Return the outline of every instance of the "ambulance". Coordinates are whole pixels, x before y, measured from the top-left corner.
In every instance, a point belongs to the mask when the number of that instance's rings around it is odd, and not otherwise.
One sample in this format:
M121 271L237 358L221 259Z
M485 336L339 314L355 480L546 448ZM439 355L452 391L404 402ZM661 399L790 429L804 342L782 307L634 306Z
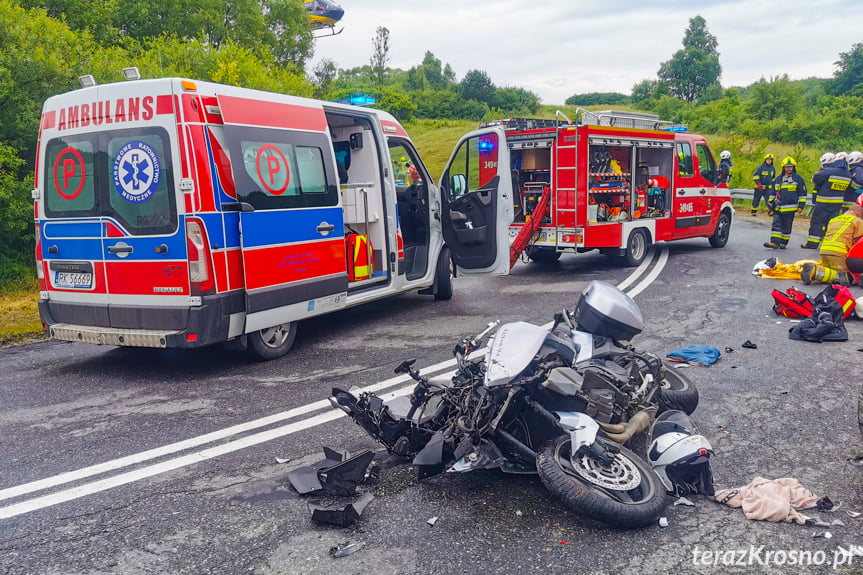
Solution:
M616 111L591 112L579 109L575 123L558 111L556 120L514 119L494 121L483 126L504 126L510 156L515 216L510 229L514 261L522 251L532 260L547 262L556 260L564 253L579 253L597 250L628 266L640 265L654 242L703 237L714 247L724 247L728 240L734 212L729 190L719 186L717 164L705 139L655 115Z
M452 274L506 274L509 269L509 225L514 217L509 154L502 125L465 135L458 143L447 167L446 198L432 181L408 134L394 117L382 111L179 78L142 80L135 69L126 69L128 81L96 86L90 76L86 87L47 99L41 117L34 187L37 274L40 285L39 311L44 328L53 339L120 346L190 348L220 343L247 349L262 360L283 356L293 344L300 320L414 290L444 301L452 295Z

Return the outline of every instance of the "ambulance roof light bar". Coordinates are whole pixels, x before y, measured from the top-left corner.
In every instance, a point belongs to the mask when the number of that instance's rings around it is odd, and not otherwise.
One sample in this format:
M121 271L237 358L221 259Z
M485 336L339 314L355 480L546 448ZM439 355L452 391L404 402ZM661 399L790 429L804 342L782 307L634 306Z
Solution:
M96 84L94 76L91 74L83 75L78 77L81 88L86 88L95 86Z
M138 68L133 66L134 67L127 67L122 69L124 76L127 81L137 80L141 80L141 75Z

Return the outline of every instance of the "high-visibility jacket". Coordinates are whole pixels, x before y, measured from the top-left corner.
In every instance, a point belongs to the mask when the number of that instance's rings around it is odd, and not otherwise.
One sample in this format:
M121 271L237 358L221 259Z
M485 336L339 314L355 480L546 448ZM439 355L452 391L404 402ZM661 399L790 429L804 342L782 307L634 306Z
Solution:
M772 202L776 212L788 212L805 208L807 191L805 182L795 169L787 182L784 178L784 171L777 176L774 181L772 190L768 199L768 203Z
M863 220L857 216L850 210L830 220L827 226L826 233L822 241L820 252L822 254L835 255L847 255L856 238L863 236Z
M754 172L752 177L753 183L756 188L769 188L773 184L775 177L775 168L772 163L770 164L764 162L759 166L758 166Z
M828 163L811 178L815 187L812 193L813 195L813 202L817 204L832 204L837 205L842 204L845 192L851 183L851 175L847 168L843 160L842 162L836 162Z

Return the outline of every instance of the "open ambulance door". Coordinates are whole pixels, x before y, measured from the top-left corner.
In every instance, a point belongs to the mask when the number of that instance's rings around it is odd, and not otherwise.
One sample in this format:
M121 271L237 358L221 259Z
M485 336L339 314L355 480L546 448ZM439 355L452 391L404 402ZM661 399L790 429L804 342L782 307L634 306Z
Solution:
M472 132L462 137L451 157L439 184L441 203L442 233L458 272L462 274L484 274L507 275L510 268L509 227L513 220L513 201L509 154L503 127L499 126Z

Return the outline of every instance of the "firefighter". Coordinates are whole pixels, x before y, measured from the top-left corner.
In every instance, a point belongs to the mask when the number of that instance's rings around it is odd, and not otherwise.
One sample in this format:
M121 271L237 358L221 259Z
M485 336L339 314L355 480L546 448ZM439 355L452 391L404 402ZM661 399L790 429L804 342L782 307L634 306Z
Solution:
M769 153L764 156L762 164L757 167L753 174L754 192L750 215L755 216L763 197L766 205L769 195L769 190L772 186L775 178L774 156Z
M801 247L807 249L817 249L820 242L824 235L828 222L840 213L845 193L851 182L851 176L844 158L841 153L837 155L826 153L821 158L822 168L811 178L815 188L812 193L814 207L811 218L807 241Z
M727 150L723 150L720 154L719 175L719 186L727 186L730 179L733 165L731 161L731 152Z
M781 162L782 172L775 179L767 202L768 214L773 216L770 241L763 243L764 247L775 249L785 249L790 239L794 217L797 213L801 212L805 206L807 191L805 181L796 171L796 161L793 157L787 156Z
M859 200L844 213L830 220L827 226L826 232L820 248L821 264L807 263L802 266L801 273L801 279L806 285L815 282L832 283L837 282L841 285L859 285L859 276L849 272L847 264L848 253L851 248L863 235L863 202Z
M863 191L863 154L859 151L853 151L848 155L847 160L848 165L851 176L851 184L845 193L843 200L843 205L847 208L856 203L857 199Z

